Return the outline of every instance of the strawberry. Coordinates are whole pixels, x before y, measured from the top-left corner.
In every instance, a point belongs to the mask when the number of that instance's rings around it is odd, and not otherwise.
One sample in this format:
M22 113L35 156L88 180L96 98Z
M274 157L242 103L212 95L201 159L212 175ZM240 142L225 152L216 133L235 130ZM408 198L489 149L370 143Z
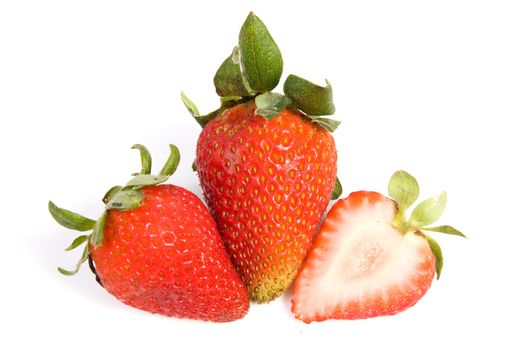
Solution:
M190 112L203 128L198 140L195 165L206 200L234 264L247 287L252 300L259 303L268 302L280 296L291 284L304 258L334 189L340 190L340 183L336 180L337 158L335 144L330 132L335 130L340 122L320 116L334 113L331 86L321 87L292 74L284 82L284 95L270 91L278 84L282 70L282 59L278 48L262 22L251 12L241 29L238 45L220 67L214 79L215 86L223 104L219 109L205 116L200 115L195 105L183 94L182 98Z
M180 157L177 148L171 144L171 156L159 176L150 176L151 158L145 146L135 145L140 150L143 164L142 171L123 187L117 186L111 189L104 198L106 209L100 219L96 222L61 208L49 201L49 210L56 221L66 227L82 231L94 230L91 234L78 237L66 251L86 243L82 257L74 270L70 271L59 268L60 272L66 275L75 274L83 262L88 259L99 283L111 294L124 303L142 310L174 317L226 322L241 318L248 312L249 300L246 289L230 261L211 215L198 197L183 188L172 185L162 184L175 171Z
M217 223L233 262L238 269L253 299L260 302L268 301L280 295L290 284L295 276L330 198L336 176L336 154L334 140L328 131L304 119L297 111L286 109L269 122L256 113L254 103L245 103L230 109L206 125L198 140L196 165L202 187L213 216Z
M292 299L292 311L295 317L307 323L329 319L358 319L395 314L412 306L420 300L429 288L435 275L439 278L443 262L441 248L431 237L421 232L425 230L465 236L451 226L425 227L439 218L446 204L446 192L442 193L437 200L432 198L422 202L414 210L409 220L405 220L405 210L417 199L419 188L415 178L403 171L398 171L392 176L389 187L389 193L395 200L386 197L376 192L361 191L352 193L346 198L338 201L330 210L295 281Z

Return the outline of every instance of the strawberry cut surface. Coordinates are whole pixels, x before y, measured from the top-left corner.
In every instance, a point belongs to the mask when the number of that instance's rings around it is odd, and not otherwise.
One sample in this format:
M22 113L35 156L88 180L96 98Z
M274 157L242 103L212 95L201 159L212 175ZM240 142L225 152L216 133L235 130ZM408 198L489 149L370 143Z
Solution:
M292 300L292 311L297 318L307 323L329 319L358 319L395 314L408 308L416 303L428 291L435 274L435 258L426 240L417 233L402 233L392 226L392 221L397 211L395 202L378 193L362 191L352 193L346 199L338 201L329 212L295 282Z

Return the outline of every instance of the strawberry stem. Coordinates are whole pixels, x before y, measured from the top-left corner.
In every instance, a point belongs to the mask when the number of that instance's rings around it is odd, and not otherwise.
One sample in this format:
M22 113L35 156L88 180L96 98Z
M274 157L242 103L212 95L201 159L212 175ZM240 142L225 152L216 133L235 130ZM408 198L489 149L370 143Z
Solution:
M413 227L410 225L406 219L404 211L402 209L398 209L398 210L392 222L393 227L394 227L399 231L404 234L405 234L411 231L414 231Z

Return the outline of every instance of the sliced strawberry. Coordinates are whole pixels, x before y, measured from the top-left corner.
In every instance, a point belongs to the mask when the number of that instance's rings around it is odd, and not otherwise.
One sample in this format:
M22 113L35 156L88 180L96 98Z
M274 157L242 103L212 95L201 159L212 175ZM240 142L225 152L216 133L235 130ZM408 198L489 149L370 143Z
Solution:
M378 193L362 191L350 194L346 199L338 201L329 212L296 279L292 300L292 311L297 318L307 323L329 319L360 319L378 316L395 314L415 304L428 290L435 274L435 258L427 240L422 234L415 232L403 233L393 226L392 222L398 210L394 201Z

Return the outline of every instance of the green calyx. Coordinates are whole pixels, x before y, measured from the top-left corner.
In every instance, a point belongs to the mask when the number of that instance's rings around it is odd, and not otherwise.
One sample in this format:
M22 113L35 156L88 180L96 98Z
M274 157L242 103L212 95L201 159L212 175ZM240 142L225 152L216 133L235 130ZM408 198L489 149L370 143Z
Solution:
M285 94L305 113L311 116L316 116L331 115L335 113L335 107L333 103L333 97L332 88L329 82L326 80L326 88L312 83L307 80L295 75L289 75L285 81L283 89Z
M238 44L220 66L213 79L216 91L221 98L221 106L216 110L206 115L200 115L196 106L190 99L181 93L181 98L190 113L203 128L209 121L218 116L226 109L248 101L255 100L256 106L256 113L269 120L277 116L286 108L294 108L315 123L331 132L335 131L340 121L322 117L336 113L332 97L332 89L328 81L326 87L319 86L295 75L289 75L284 84L284 95L272 91L279 83L283 70L283 59L279 48L265 25L252 11L247 17L240 30Z
M156 185L166 181L176 170L180 161L180 153L177 147L170 144L170 155L167 160L161 171L158 175L151 175L151 166L152 162L150 153L144 145L136 144L131 149L138 149L140 153L142 167L140 173L134 173L132 178L125 186L115 186L106 192L102 200L105 205L103 213L97 221L85 217L81 215L57 206L49 200L48 206L48 210L57 223L67 228L83 232L88 231L92 231L90 234L78 236L73 241L66 249L66 251L72 250L84 244L85 244L81 258L72 270L67 270L62 268L58 268L59 272L65 275L73 275L77 273L81 265L90 258L90 244L96 247L103 244L104 232L108 211L113 209L121 211L126 211L136 209L141 205L143 198L142 187Z
M292 102L287 96L272 92L266 92L256 96L255 99L256 109L255 113L261 116L267 120L270 120L276 117L281 113L283 109L291 106Z
M429 231L442 233L459 236L466 238L466 236L458 230L448 225L432 227L427 227L439 219L443 213L445 209L447 201L447 192L442 192L437 198L430 198L421 202L413 209L408 220L405 215L407 211L416 201L419 195L419 186L416 179L412 175L402 170L398 170L391 177L388 186L388 190L389 196L397 202L398 210L393 220L392 225L397 229L404 234L411 232L415 233L426 239L436 260L436 275L439 280L443 265L443 258L442 251L438 243L431 237L420 231Z
M334 187L334 188L331 194L331 200L333 200L338 199L341 195L343 190L342 185L338 177L336 177L336 181Z
M189 112L203 129L209 121L219 116L226 110L239 104L254 101L256 106L255 113L267 120L271 120L276 117L286 108L292 108L299 111L302 115L321 127L331 132L335 131L341 122L324 116L335 114L335 110L331 85L327 81L325 88L293 74L288 76L283 86L284 94L271 91L279 84L283 70L283 59L279 48L265 25L252 11L247 17L240 31L237 45L219 67L213 79L215 89L220 98L221 103L219 108L205 115L201 115L196 105L182 92L181 99ZM342 191L341 183L337 180L331 198L337 199Z

